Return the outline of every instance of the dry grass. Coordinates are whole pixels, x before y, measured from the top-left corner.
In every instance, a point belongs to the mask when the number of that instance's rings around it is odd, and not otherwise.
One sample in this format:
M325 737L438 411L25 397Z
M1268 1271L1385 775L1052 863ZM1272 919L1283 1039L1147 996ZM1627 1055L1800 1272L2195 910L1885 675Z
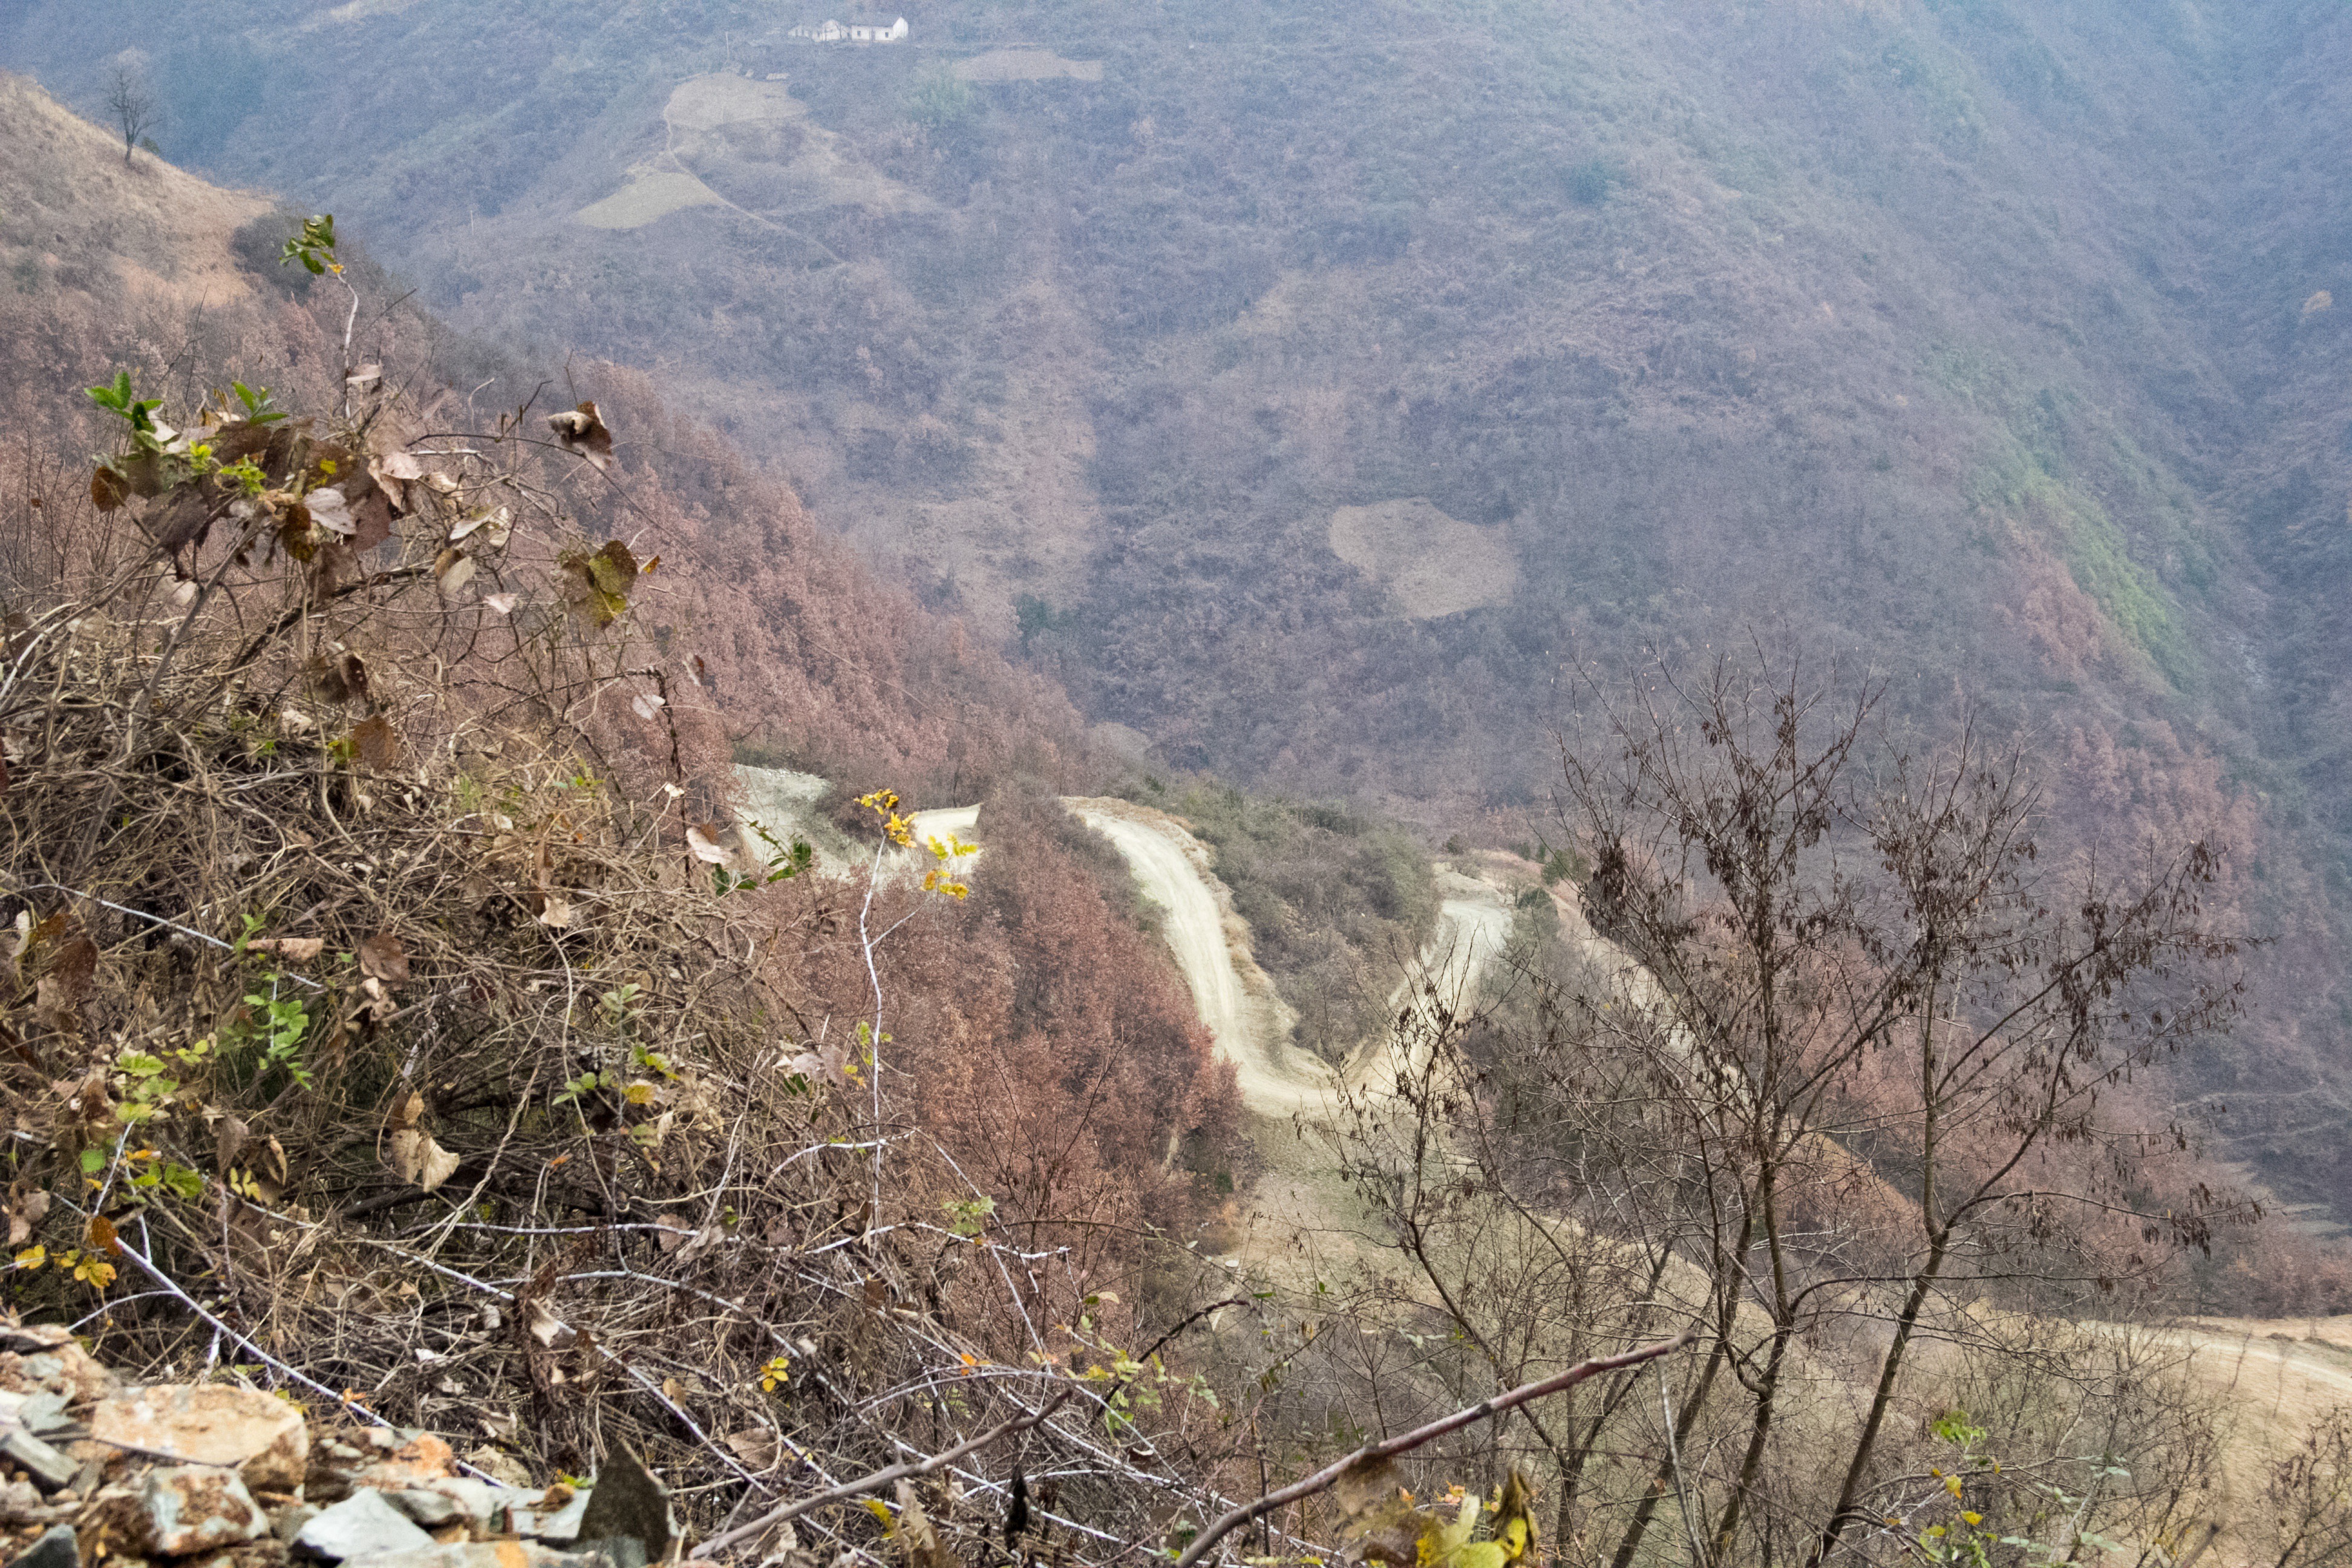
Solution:
M68 110L24 78L0 74L0 189L9 193L7 211L0 218L0 256L37 256L48 268L87 267L91 258L113 258L124 287L138 301L184 309L242 300L251 292L229 247L236 226L270 209L259 196L221 190L141 150L126 166L120 142Z

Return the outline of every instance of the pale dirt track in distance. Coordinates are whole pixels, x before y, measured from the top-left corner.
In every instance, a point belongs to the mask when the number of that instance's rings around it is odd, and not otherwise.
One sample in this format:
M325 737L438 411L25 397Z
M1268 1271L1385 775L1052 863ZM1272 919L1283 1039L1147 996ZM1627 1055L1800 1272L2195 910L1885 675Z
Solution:
M1164 910L1165 937L1220 1058L1234 1064L1244 1103L1257 1114L1284 1120L1302 1111L1320 1118L1333 1108L1341 1076L1318 1058L1289 1044L1291 1014L1251 954L1248 928L1232 910L1230 894L1213 876L1211 853L1173 816L1118 799L1069 797L1064 804L1120 851L1143 894ZM1435 1001L1456 1011L1508 936L1512 918L1503 891L1487 881L1446 869L1438 875L1443 900L1437 925L1421 960L1422 973L1434 984L1418 1005ZM971 838L979 808L960 806L913 814L919 848L929 837ZM1355 1064L1360 1070L1380 1055L1365 1050Z

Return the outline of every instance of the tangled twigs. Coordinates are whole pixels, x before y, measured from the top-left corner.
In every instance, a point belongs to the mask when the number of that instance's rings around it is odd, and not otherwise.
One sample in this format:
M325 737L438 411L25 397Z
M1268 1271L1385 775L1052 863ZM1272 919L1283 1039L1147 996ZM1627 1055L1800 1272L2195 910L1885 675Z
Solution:
M1527 1384L1391 1438L1360 1448L1302 1479L1228 1511L1205 1529L1178 1559L1174 1568L1193 1568L1230 1532L1286 1505L1329 1489L1352 1469L1379 1463L1418 1447L1444 1435L1573 1385L1599 1374L1650 1362L1696 1342L1696 1331L1686 1331L1674 1338L1615 1355L1584 1361L1549 1377Z
M1036 1426L1047 1419L1071 1396L1072 1390L1065 1387L1037 1411L1025 1411L987 1429L956 1447L925 1459L895 1465L818 1494L781 1506L758 1518L703 1542L698 1554L706 1556L751 1538L826 1505L877 1491L899 1480L919 1479L1011 1436Z

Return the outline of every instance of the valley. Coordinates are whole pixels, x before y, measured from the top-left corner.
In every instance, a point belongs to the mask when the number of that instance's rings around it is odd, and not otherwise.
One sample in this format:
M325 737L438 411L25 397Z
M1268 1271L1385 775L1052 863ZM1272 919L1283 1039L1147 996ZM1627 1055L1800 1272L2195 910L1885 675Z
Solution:
M24 0L1 25L0 183L0 819L14 944L0 978L7 1312L82 1327L147 1374L310 1390L331 1420L483 1433L472 1463L576 1479L641 1448L701 1541L793 1566L1174 1558L1214 1514L1391 1435L1629 1346L1672 1352L1456 1429L1364 1487L1292 1497L1220 1549L1261 1568L1387 1555L1430 1568L2326 1568L2352 1542L2352 807L2347 265L2352 13L2311 0L1581 6L1183 0L1118 16L1073 0L929 0L889 46L818 45L751 0L631 0L550 21L540 0L189 1L162 37L124 0Z

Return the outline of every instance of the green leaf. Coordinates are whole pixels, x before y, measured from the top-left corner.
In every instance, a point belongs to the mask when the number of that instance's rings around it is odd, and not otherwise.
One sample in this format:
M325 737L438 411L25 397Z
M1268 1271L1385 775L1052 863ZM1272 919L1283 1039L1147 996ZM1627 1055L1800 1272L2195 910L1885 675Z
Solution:
M100 1149L92 1148L82 1150L79 1158L80 1168L85 1174L94 1175L103 1169L107 1162L106 1152Z

